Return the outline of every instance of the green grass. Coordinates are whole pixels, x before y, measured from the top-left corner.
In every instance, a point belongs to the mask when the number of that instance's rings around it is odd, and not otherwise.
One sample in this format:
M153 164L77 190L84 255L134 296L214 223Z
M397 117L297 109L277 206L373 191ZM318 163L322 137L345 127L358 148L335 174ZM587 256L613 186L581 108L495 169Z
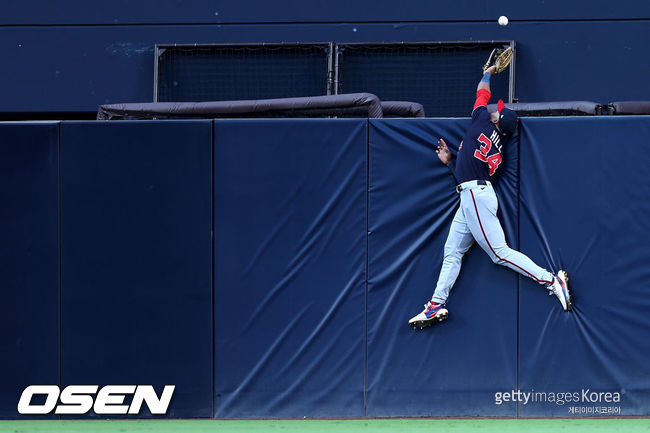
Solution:
M273 432L284 433L300 432L311 433L363 432L396 433L476 432L487 433L531 432L540 433L568 432L573 433L601 432L650 433L650 418L642 419L448 419L379 419L357 420L161 420L73 420L51 421L0 421L0 432L23 433L142 433L146 432L183 433Z

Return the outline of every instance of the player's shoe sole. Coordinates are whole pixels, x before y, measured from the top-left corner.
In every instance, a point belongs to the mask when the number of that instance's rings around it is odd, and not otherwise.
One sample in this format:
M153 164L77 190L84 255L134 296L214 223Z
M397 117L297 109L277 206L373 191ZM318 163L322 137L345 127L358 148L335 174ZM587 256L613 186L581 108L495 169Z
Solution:
M560 270L557 275L561 282L565 291L567 307L566 306L566 311L571 311L572 309L571 297L570 294L568 282L569 282L569 276L567 272L562 270Z
M568 283L569 279L568 272L561 270L554 277L554 282L552 286L553 287L549 287L550 293L556 296L560 302L562 306L565 311L571 311L572 307L570 292Z
M441 308L435 316L429 319L421 319L419 320L414 318L409 321L409 324L412 328L421 330L428 327L432 326L434 324L444 321L448 316L448 310Z

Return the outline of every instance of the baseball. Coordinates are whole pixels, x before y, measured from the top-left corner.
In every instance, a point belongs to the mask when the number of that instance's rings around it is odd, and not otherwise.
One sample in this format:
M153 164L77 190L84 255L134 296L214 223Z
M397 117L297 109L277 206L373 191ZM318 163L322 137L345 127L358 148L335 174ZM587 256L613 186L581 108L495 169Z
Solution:
M505 16L500 16L498 19L498 24L502 26L506 26L507 25L509 21L507 17Z

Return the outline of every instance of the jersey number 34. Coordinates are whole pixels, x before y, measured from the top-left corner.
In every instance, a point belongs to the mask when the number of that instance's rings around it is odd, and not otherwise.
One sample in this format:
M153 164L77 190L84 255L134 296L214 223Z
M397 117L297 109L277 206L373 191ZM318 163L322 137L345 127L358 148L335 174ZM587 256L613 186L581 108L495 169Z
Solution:
M502 157L500 153L496 153L492 155L488 156L490 150L492 145L491 141L482 133L481 133L477 140L482 143L479 149L475 150L474 157L488 164L489 171L489 175L492 176L500 165L502 161Z

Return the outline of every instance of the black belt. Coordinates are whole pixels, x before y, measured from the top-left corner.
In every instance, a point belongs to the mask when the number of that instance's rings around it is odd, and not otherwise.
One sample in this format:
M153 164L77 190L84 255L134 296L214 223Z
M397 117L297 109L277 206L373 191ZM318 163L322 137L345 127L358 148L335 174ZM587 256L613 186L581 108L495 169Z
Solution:
M486 186L487 184L488 183L484 180L477 180L476 183L478 185L482 185ZM456 188L456 192L460 193L463 189L459 183Z

